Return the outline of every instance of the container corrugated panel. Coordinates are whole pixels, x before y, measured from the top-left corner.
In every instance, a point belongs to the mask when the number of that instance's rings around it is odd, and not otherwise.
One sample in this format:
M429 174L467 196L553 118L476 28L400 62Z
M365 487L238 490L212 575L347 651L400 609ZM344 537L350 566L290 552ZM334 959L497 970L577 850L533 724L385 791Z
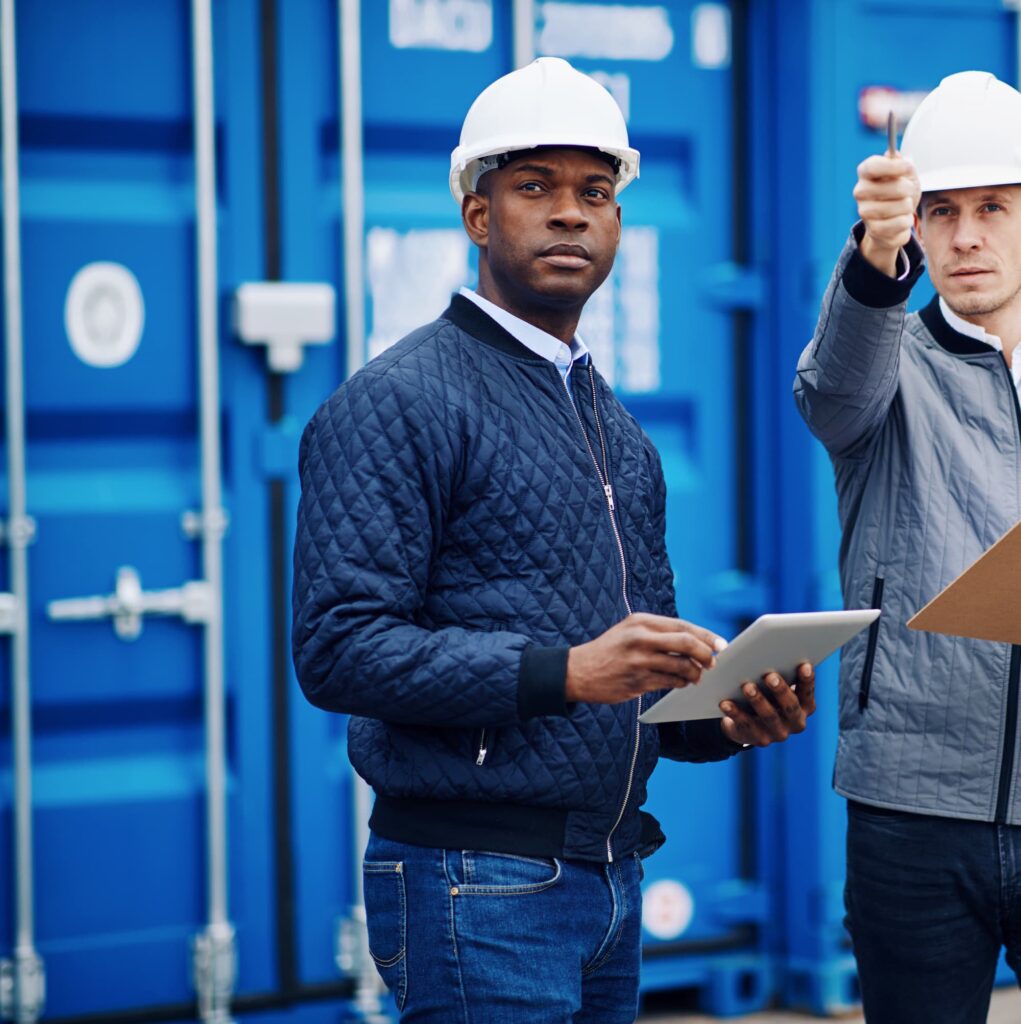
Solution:
M779 147L787 146L792 168L810 168L811 217L797 225L798 210L777 219L789 227L793 270L809 283L782 312L785 326L779 344L788 387L800 350L811 335L820 299L856 213L851 191L858 162L885 148L885 131L871 130L859 116L860 99L871 86L891 89L910 105L955 70L986 68L1007 82L1016 82L1015 47L1016 17L995 0L967 4L958 0L914 0L894 3L850 0L837 4L806 3L791 13L800 31L784 41L777 67L790 69L778 89L796 89L811 98L805 119L780 127ZM837 658L833 658L818 671L819 709L809 734L782 752L786 779L797 786L797 799L783 802L787 812L777 885L784 896L783 934L774 940L782 961L784 1001L820 1012L836 1012L859 1000L854 960L843 922L845 802L829 788L837 738ZM831 467L823 448L814 442L805 450L807 431L791 405L782 412L798 462L778 471L778 479L800 480L805 502L791 507L793 521L783 545L784 601L791 610L843 607L836 564L840 537ZM908 308L921 308L933 294L927 278L913 292ZM808 258L799 265L795 240L803 230L801 248ZM1000 980L1010 979L1001 960Z

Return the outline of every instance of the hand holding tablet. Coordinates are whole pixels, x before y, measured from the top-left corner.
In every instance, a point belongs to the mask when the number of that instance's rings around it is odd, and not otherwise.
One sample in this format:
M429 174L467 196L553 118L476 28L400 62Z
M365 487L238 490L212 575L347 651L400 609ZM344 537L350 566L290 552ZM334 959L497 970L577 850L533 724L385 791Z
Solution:
M725 717L719 705L726 701L738 706L767 700L757 690L755 698L747 695L742 688L745 683L757 684L765 675L772 673L795 683L798 666L805 663L815 666L876 619L880 614L877 609L762 615L716 656L715 665L703 669L699 683L673 690L641 715L641 721L647 723L682 721Z

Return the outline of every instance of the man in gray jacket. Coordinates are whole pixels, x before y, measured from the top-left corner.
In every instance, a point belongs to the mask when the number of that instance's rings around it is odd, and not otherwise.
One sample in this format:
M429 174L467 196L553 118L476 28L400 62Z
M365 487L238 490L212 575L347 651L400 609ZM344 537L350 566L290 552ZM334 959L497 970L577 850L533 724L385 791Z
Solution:
M794 391L800 411L833 460L843 536L839 568L847 607L881 607L884 613L870 631L847 646L841 666L840 731L834 786L849 801L846 904L868 1022L985 1022L1000 948L1021 979L1021 795L1016 758L1021 647L908 630L905 622L1021 518L1021 358L1012 358L1021 334L1021 94L986 73L966 72L948 77L923 101L903 136L903 155L872 156L859 166L855 195L860 216L827 288L815 336L800 358ZM923 249L937 297L919 313L906 313L908 295L921 273Z

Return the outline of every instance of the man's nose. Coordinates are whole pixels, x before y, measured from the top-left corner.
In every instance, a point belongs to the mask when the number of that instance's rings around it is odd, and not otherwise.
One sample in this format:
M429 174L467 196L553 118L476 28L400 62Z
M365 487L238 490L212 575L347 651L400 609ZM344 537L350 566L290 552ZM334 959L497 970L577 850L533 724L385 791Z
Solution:
M578 197L571 189L559 189L554 194L554 202L551 208L548 220L548 226L560 230L583 231L587 228L589 221L588 213Z
M960 215L957 220L952 240L953 248L958 251L974 251L982 246L982 237L979 224L975 218L969 215Z

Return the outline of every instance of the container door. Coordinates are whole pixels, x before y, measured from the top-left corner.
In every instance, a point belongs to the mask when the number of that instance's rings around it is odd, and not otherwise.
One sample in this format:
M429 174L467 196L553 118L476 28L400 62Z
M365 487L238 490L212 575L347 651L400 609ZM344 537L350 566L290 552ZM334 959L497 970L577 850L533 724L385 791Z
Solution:
M47 1016L103 1015L130 1008L194 1005L191 940L205 927L207 893L202 628L206 608L195 510L200 508L194 170L190 5L168 0L144 4L57 0L18 4L29 506L38 528L30 553L35 782L35 852L38 943L48 980ZM250 403L261 394L262 363L241 351L225 369L222 408L224 504L232 521L226 544L229 911L241 951L238 988L259 992L274 985L270 812L268 794L267 585L259 514L264 505ZM214 7L218 151L221 284L261 272L247 225L258 224L250 167L259 165L252 135L255 38L249 5L221 0ZM5 884L0 909L0 934L9 949L11 910ZM0 870L9 875L9 815L5 815ZM145 603L163 595L162 614L135 614ZM99 598L90 605L50 604L77 598ZM4 766L11 756L6 734L1 742Z

